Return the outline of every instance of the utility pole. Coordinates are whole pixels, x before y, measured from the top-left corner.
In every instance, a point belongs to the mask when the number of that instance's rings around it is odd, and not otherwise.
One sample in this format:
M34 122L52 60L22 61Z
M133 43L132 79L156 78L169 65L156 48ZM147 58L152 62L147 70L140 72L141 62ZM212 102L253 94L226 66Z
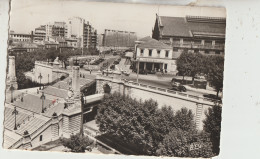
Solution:
M15 117L15 121L14 130L17 130L16 117L17 114L18 116L18 110L17 112L16 107L15 105L14 110L12 113L12 116L14 113Z
M108 67L109 64L107 60L107 77L108 75L108 69L109 65Z
M83 93L81 93L81 117L80 130L80 134L83 138L84 134L83 127L84 118L83 120L84 105L86 104L86 100L84 98Z
M137 84L139 81L138 77L139 79L139 68L140 62L140 58L137 58Z
M44 105L45 96L43 91L42 94L40 98L42 101L42 113L44 113L44 107L43 109Z

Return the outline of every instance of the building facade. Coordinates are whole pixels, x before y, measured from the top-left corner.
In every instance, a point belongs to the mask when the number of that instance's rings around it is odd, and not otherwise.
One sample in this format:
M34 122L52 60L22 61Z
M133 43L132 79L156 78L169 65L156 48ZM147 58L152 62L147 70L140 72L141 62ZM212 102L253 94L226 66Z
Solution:
M135 32L121 31L117 30L113 30L105 29L105 31L103 37L103 46L112 47L133 47L135 44L136 39L137 41L137 36Z
M10 31L9 36L9 40L12 40L12 42L32 42L33 40L33 34L18 33L13 32L15 31Z
M156 15L156 19L154 27L152 34L152 38L160 41L172 46L174 52L181 52L185 50L189 52L198 52L208 54L224 54L225 46L225 37L226 19L218 17L204 17L194 16L178 17L174 17L160 16Z
M176 61L173 57L173 51L172 47L161 42L157 40L153 39L149 37L146 37L142 39L139 39L136 45L136 53L135 58L137 62L136 66L138 69L138 64L139 66L139 72L159 72L163 71L165 73L174 73L176 70Z

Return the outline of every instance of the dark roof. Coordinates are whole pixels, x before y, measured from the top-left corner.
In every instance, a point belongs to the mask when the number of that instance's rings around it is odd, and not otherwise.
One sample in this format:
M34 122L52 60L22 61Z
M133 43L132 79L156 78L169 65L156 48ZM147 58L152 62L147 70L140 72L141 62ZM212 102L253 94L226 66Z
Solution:
M172 49L172 47L166 44L164 44L164 43L154 39L152 39L148 41L140 44L139 46L138 44L138 48L148 48L163 49Z
M198 19L190 17L175 17L159 16L159 21L160 25L162 28L162 35L165 36L174 36L189 37L193 37L193 34L209 34L209 36L215 36L215 34L218 36L225 37L225 27L226 29L225 19L221 19L219 20L223 22L218 22L213 18L201 17ZM204 19L204 21L201 20Z

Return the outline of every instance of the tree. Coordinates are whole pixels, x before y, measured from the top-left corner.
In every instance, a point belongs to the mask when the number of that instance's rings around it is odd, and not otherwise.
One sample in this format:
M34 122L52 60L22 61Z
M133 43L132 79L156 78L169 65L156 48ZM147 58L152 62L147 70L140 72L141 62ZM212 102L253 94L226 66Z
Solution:
M217 98L218 96L220 91L222 90L223 86L223 81L224 65L224 56L220 55L214 55L216 56L211 56L211 58L210 58L212 62L211 63L210 69L209 71L208 78L209 82L213 85L217 92Z
M203 130L207 133L209 133L210 139L211 143L212 141L213 148L213 152L218 155L219 153L220 139L221 123L221 119L222 107L218 106L214 106L211 108L209 108L208 112L205 113L206 117L206 119L202 122L204 123L204 127Z
M195 131L184 131L180 129L173 129L170 133L166 135L163 141L159 144L159 148L156 152L157 155L161 156L165 156L186 157L205 157L207 158L212 157L216 154L212 153L212 146L205 135L197 132Z
M183 76L183 80L184 80L184 76L189 76L191 72L190 72L192 68L191 69L192 65L191 67L192 58L189 53L185 51L186 52L183 52L177 60L176 65L177 63L177 67L178 73L179 75Z
M204 67L203 62L204 56L202 54L198 53L189 53L186 51L180 55L180 56L177 61L177 67L178 73L184 77L185 76L191 76L192 78L192 82L194 82L194 79L197 74L202 73L203 67Z
M189 110L186 108L181 108L181 110L179 110L175 113L174 120L174 126L176 129L180 129L186 131L191 131L195 129L194 116L194 115L191 110Z
M69 139L63 138L62 140L61 138L62 145L70 149L71 149L72 152L86 152L84 151L88 148L87 147L93 144L93 141L88 138L87 136L83 136L79 134L75 134L77 135L71 135Z

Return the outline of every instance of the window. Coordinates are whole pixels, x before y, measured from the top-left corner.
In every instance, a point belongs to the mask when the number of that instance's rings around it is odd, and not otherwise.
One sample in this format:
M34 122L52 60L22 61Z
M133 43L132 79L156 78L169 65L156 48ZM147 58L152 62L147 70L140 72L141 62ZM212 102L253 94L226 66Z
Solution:
M40 135L40 139L38 140L42 141L43 137L44 136Z
M178 48L175 48L174 46L173 51L178 51Z
M152 56L152 50L149 50L149 56Z
M140 49L140 56L143 56L144 50L142 49Z
M170 51L166 50L165 55L165 57L168 57L169 56L169 52Z

